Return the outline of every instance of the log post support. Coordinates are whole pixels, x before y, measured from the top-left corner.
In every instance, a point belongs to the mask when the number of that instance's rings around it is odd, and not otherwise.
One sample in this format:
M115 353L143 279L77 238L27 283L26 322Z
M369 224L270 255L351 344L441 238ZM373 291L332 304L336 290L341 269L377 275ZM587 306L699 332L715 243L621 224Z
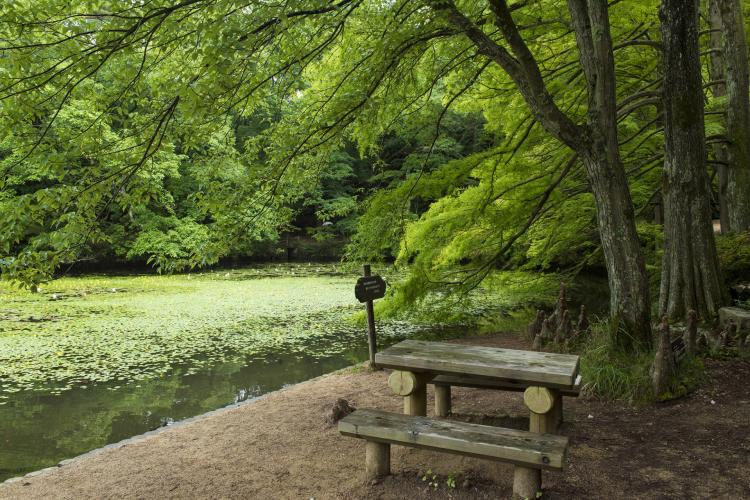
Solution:
M451 385L434 385L435 397L435 415L438 417L447 417L451 411Z
M563 399L562 394L558 391L554 391L554 403L552 411L553 411L555 424L554 428L555 430L559 429L562 424L564 420L563 413Z
M562 398L557 390L541 387L532 386L527 388L524 393L524 402L530 411L530 431L540 433L554 433L557 429L558 422L562 419L559 413L562 407L560 403Z
M366 441L366 477L368 481L382 477L390 474L390 444L371 441Z
M426 406L426 385L429 378L424 374L419 374L407 371L395 370L390 375L388 381L389 386L393 391L396 394L404 397L404 413L413 416L426 416L427 412Z
M416 389L409 395L404 398L404 413L413 416L426 416L427 412L426 395L426 385L422 384L418 389Z
M539 433L554 433L562 419L562 398L559 391L533 386L526 389L524 393L524 403L530 409L529 431ZM541 492L542 480L541 470L526 467L516 466L514 470L513 498L520 499L525 498L534 499Z
M517 500L536 499L541 491L541 470L519 466L514 466L513 494L512 499Z

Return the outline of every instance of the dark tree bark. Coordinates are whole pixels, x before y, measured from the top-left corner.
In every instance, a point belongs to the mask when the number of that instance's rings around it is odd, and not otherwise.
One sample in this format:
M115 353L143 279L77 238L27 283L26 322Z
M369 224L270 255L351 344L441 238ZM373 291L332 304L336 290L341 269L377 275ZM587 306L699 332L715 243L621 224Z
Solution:
M710 212L709 182L705 164L704 110L698 32L698 0L663 0L659 11L663 43L665 72L663 90L665 121L665 156L663 172L664 221L665 241L659 305L661 313L672 319L683 319L689 309L694 309L704 319L716 315L723 301L723 292Z
M723 27L721 11L719 4L720 0L708 0L708 19L711 30L710 37L710 79L712 83L710 89L715 98L721 98L727 95L725 81L726 75L722 50L722 37ZM726 233L730 232L728 198L728 173L729 155L726 144L722 142L717 142L712 147L715 160L720 163L715 166L718 180L718 199L719 203L721 232Z
M692 310L688 311L686 326L686 330L684 338L688 356L692 357L696 355L697 339L698 317L696 311Z
M607 270L611 299L612 332L616 341L627 350L651 346L649 286L643 258L636 230L634 210L624 169L620 159L616 123L615 74L606 0L569 0L583 68L588 84L589 109L587 123L580 126L557 107L544 82L536 60L518 31L505 0L489 0L494 20L510 50L498 44L469 19L450 1L436 2L435 8L445 11L448 20L462 31L475 45L479 53L496 62L511 77L539 123L553 136L576 152L584 165L597 208L598 227Z
M648 279L636 229L634 211L627 180L620 156L617 129L616 81L607 5L606 0L568 0L582 65L588 86L588 120L583 150L579 152L587 171L589 182L596 201L599 232L608 273L611 298L611 312L614 331L623 325L632 338L620 335L615 337L624 348L633 340L642 347L651 346L650 305Z
M748 79L748 49L745 34L741 0L719 0L722 22L722 50L725 66L727 102L727 133L730 143L728 148L727 191L727 203L729 227L731 231L742 231L750 229L750 101Z
M658 329L658 336L655 357L651 367L652 387L656 396L662 395L668 390L671 379L675 371L675 363L670 340L670 328L666 317L664 317ZM676 0L679 1L688 2L692 0Z

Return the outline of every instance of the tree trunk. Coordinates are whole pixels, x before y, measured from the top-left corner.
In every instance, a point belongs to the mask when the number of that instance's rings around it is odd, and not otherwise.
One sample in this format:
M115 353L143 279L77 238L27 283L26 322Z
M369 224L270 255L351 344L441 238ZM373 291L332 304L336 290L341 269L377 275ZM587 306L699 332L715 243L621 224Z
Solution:
M726 75L722 47L722 37L723 27L721 11L719 0L709 0L708 11L709 24L711 29L710 40L710 70L711 92L716 99L726 96L726 88L725 81ZM715 160L720 163L715 167L718 179L718 195L721 231L723 234L730 232L728 200L728 172L729 156L726 143L718 142L712 147Z
M607 269L611 299L610 312L614 337L618 344L627 349L637 347L649 349L651 345L650 305L648 279L636 229L634 210L625 171L620 158L617 129L616 82L607 4L605 0L568 0L581 58L581 62L588 84L588 121L586 146L579 152L587 172L590 185L596 201L599 232ZM621 327L628 335L617 334Z
M654 395L658 397L662 395L668 391L670 383L675 371L675 363L670 340L670 328L666 317L664 317L658 329L658 336L655 357L651 367L652 386L654 391ZM686 0L676 0L680 2Z
M648 280L634 221L634 211L628 188L627 180L622 169L613 168L600 156L606 153L592 151L589 155L582 157L596 202L599 233L607 271L610 294L610 313L612 333L618 345L628 350L635 348L647 349L651 347L650 294ZM627 331L626 335L619 334L620 329Z
M620 159L617 135L614 64L608 14L607 0L568 0L582 62L588 85L589 108L588 123L584 126L577 124L556 105L546 86L537 62L522 37L513 19L506 0L487 0L495 21L509 49L497 43L458 9L452 1L435 2L435 8L444 11L448 20L475 44L479 53L493 60L510 76L536 118L546 131L576 152L584 164L597 206L598 224L611 292L611 316L614 320L612 333L617 343L628 349L651 346L650 307L648 280L635 226L634 210L624 169Z
M659 12L664 50L664 73L663 96L665 115L665 157L663 173L663 191L665 215L665 248L663 260L659 306L661 313L672 319L683 319L689 309L694 309L703 319L716 315L723 301L721 281L710 212L709 181L705 166L704 110L698 37L698 0L663 0Z
M722 45L726 74L727 108L727 133L730 143L728 150L729 154L729 166L727 174L727 202L729 227L731 231L742 231L750 229L750 101L748 79L748 57L741 0L720 0L722 23Z

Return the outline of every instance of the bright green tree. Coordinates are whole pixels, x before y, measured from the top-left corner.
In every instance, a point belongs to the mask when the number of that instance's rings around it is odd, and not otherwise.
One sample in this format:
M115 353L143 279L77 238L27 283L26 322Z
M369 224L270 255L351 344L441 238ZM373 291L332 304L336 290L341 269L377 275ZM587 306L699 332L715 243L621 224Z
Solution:
M567 4L545 0L509 4L504 0L438 1L292 0L279 4L222 0L159 0L125 5L108 1L23 0L3 5L0 12L3 64L0 80L3 155L0 203L13 212L1 225L5 273L30 282L75 257L76 247L105 239L98 222L116 206L122 212L158 199L163 177L176 178L186 158L193 166L189 177L199 183L192 216L156 210L131 250L165 265L211 262L228 251L227 241L266 239L291 219L290 209L312 193L321 219L352 210L352 193L331 197L321 191L347 176L349 166L335 159L354 142L358 158L378 158L392 134L404 136L411 125L423 121L428 138L371 198L355 242L383 236L378 252L395 252L415 269L407 295L417 297L435 284L473 286L495 268L509 265L548 266L579 257L602 263L608 272L615 339L627 348L650 347L649 285L638 230L647 231L642 217L659 194L658 167L663 157L657 1L568 0ZM452 112L483 115L488 140L482 147L463 149L446 132ZM265 115L269 117L238 143L235 122ZM66 117L86 112L75 124Z

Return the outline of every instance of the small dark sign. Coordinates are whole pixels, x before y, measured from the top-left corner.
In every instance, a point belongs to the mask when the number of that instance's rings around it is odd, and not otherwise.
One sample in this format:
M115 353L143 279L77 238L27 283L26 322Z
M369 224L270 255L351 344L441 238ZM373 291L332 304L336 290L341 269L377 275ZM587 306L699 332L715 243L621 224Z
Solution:
M385 281L379 275L374 275L372 276L362 277L358 279L355 288L355 297L361 302L365 302L384 297L386 289Z

